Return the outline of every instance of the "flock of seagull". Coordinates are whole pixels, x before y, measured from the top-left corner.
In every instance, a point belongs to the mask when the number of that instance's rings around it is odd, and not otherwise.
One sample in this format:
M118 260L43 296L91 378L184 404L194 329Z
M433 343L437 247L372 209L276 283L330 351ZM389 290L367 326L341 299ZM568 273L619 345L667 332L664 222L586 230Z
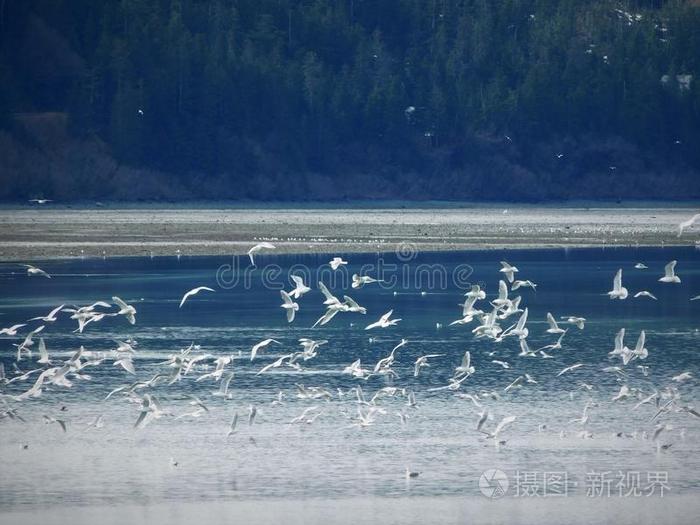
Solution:
M195 343L170 355L158 365L160 370L148 379L136 379L137 342L133 340L115 341L115 348L102 352L90 351L81 346L65 360L51 358L43 337L45 328L64 315L78 323L75 332L80 333L108 317L121 318L133 326L137 320L137 308L114 295L111 301L100 301L84 306L58 305L46 314L0 330L0 335L18 338L12 370L7 371L0 360L0 420L25 421L21 409L22 403L48 392L69 388L91 378L89 371L95 367L111 365L133 380L110 391L104 399L121 398L137 406L133 427L139 429L163 417L196 418L210 411L206 402L195 396L189 396L190 411L177 415L160 404L158 387L189 380L218 384L211 396L229 400L234 398L230 386L235 374L235 355L216 356L202 352ZM459 329L469 329L475 339L499 343L509 338L517 340L520 350L513 364L497 356L497 346L482 355L494 364L505 369L516 368L528 359L552 359L554 351L564 354L564 339L570 329L585 330L586 318L573 315L557 317L547 312L545 333L557 339L538 349L529 345L528 308L521 297L511 295L518 289L536 289L537 283L515 278L521 273L516 266L502 260L497 295L489 301L483 287L474 284L464 295L460 316L449 324ZM351 426L368 427L390 412L382 403L388 398L404 399L404 406L414 410L418 405L418 393L409 388L394 386L402 380L396 370L401 350L411 343L403 338L387 355L371 366L364 367L361 357L338 371L357 383L345 392L340 389L335 394L322 386L296 385L296 398L314 402L291 420L290 424L311 424L324 414L323 402L349 396L355 399L355 412L345 414ZM609 402L634 402L634 410L644 405L652 407L647 420L652 426L640 436L650 440L659 451L671 447L661 439L672 427L663 421L669 414L684 413L697 418L700 412L683 399L679 385L694 379L691 371L678 371L667 384L651 389L633 385L629 380L628 367L635 366L648 376L650 367L643 364L649 354L644 330L640 333L634 347L624 345L625 328L616 335L609 359L620 361L604 368L603 372L614 374L620 388ZM447 391L472 403L480 411L473 427L475 433L498 447L506 445L505 432L518 420L516 415L504 415L492 426L493 417L487 405L495 405L505 395L538 383L538 379L525 372L499 390L466 391L478 369L470 351L466 350L442 386L430 388L427 392ZM322 339L301 338L298 342L300 350L290 351L261 367L255 376L264 376L280 368L301 373L329 341ZM336 296L320 281L318 285L326 311L311 327L323 327L340 314L367 314L367 309L348 295ZM291 324L300 308L298 301L313 290L298 276L290 276L295 288L280 292L287 321ZM580 438L592 438L594 434L588 429L592 408L598 406L591 397L585 402L581 416L570 420ZM413 377L417 377L436 360L450 358L446 352L418 355L412 365ZM377 320L366 325L364 330L380 330L395 327L401 322L390 309ZM631 293L623 285L622 270L618 269L608 295L611 300L626 300ZM271 337L252 345L249 362L254 362L273 345L283 347L284 343ZM678 285L682 281L675 272L677 261L670 261L658 281L666 285ZM188 307L198 294L216 292L212 287L198 286L183 294L178 308ZM353 291L380 282L373 277L355 274L351 277ZM362 387L371 378L381 378L387 385L367 397ZM45 424L56 424L66 433L70 427L65 417L43 415ZM51 275L36 266L25 265L27 276L51 279ZM255 266L255 253L276 248L271 243L259 243L247 253ZM557 372L556 377L567 376L588 363L573 362ZM232 436L238 432L239 412L234 413L225 435ZM247 411L248 424L253 425L259 408L251 404ZM327 263L334 271L348 264L339 256ZM658 300L650 291L640 290L632 297ZM100 414L87 426L99 429L104 423ZM580 382L574 390L589 392L595 387ZM403 410L397 413L402 424L406 424L410 414ZM274 403L281 403L286 394L280 391ZM419 474L408 469L405 476L412 478ZM648 269L643 263L636 263L636 270ZM32 353L36 342L38 355ZM560 431L561 437L572 430ZM20 386L32 382L28 388Z

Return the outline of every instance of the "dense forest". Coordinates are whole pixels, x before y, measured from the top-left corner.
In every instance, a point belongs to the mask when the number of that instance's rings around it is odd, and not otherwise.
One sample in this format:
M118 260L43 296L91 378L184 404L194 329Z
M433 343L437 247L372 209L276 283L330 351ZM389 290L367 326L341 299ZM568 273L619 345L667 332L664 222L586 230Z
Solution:
M21 200L40 196L61 200L98 199L232 199L281 200L382 198L403 199L507 200L672 198L700 198L700 1L681 0L0 0L0 200Z

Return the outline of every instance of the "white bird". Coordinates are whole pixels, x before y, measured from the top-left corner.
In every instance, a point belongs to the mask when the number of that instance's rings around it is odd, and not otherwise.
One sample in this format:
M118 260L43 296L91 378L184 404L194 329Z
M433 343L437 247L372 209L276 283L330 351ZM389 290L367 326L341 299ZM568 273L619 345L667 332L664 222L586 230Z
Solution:
M238 412L235 412L229 427L229 429L227 433L227 437L228 437L235 433L238 420Z
M486 296L485 290L484 292L479 285L472 285L470 291L466 292L465 295L466 297L475 299L476 300L483 300Z
M663 277L659 278L659 282L668 283L680 283L681 281L679 277L675 275L675 272L674 272L677 261L673 260L666 265L664 269L665 274Z
M40 359L36 362L39 364L50 364L50 361L47 349L43 338L39 339L38 349L40 354Z
M573 365L572 365L561 370L557 375L557 377L558 377L566 373L577 369L585 365L582 364L584 363L578 363Z
M393 313L393 309L382 315L379 320L366 326L364 330L369 330L377 327L386 328L390 326L395 326L402 319L389 319Z
M567 323L575 325L580 330L584 329L585 325L586 318L575 316L562 316L561 318L566 320Z
M261 242L252 247L247 253L251 261L251 265L255 266L254 255L263 249L276 249L276 246L268 242Z
M516 420L516 416L507 416L502 419L496 427L492 434L488 432L483 430L479 431L485 434L490 438L494 438L495 441L501 432L505 429L505 427L512 423Z
M488 409L484 409L480 414L477 422L476 429L477 431L481 431L481 430L483 426L487 421L490 415Z
M53 201L50 199L45 199L41 198L39 199L31 199L27 202L35 203L41 205L51 202Z
M27 275L31 276L34 275L39 275L43 276L47 278L51 278L51 277L48 273L41 269L37 267L31 265L25 264L21 265L27 268Z
M55 308L45 316L34 317L29 319L29 321L39 320L43 322L55 322L57 319L57 313L66 305L62 304Z
M518 289L522 287L524 288L527 287L531 288L536 291L536 288L538 285L530 280L516 280L512 283L511 290L514 290L513 291Z
M289 276L295 282L296 286L293 290L289 292L290 296L296 299L298 299L312 289L304 284L302 277L294 275Z
M559 327L555 319L549 311L546 316L549 327L545 332L552 334L561 334L565 332L565 330Z
M179 309L183 306L186 300L202 291L216 292L211 288L205 286L201 286L190 290L184 294L179 305Z
M251 355L250 360L253 361L256 356L258 351L266 347L272 343L281 344L280 342L272 338L268 338L261 341L253 346L251 350Z
M283 300L282 308L286 310L286 314L288 322L290 323L294 320L295 316L295 312L299 310L299 306L298 303L294 302L289 295L284 290L280 290L280 294Z
M430 354L421 356L415 361L414 366L414 377L418 377L421 368L430 366L427 360L431 358L441 357L446 354Z
M334 271L338 269L341 265L347 265L348 263L349 262L345 261L340 257L335 257L328 263Z
M365 307L361 306L349 296L345 295L344 298L344 303L347 307L347 311L355 313L366 314L367 311Z
M505 274L509 282L513 284L514 278L514 274L519 271L517 267L511 265L505 261L501 261L502 268L498 271Z
M689 300L692 301L700 300L700 295L693 297Z
M135 318L136 310L133 306L129 305L117 296L113 296L112 300L116 303L120 310L115 315L123 315L131 325L135 324Z
M0 331L0 335L6 335L13 336L17 335L17 330L22 327L26 326L26 324L16 324L10 327L1 329Z
M699 220L700 220L700 213L694 215L689 219L679 224L679 230L678 237L682 237L681 236L686 228L688 228L692 227L695 222Z
M614 278L613 286L613 290L606 293L609 295L610 299L618 299L623 300L627 298L628 294L628 289L622 286L622 269L619 269Z
M650 292L645 290L643 291L637 292L634 296L634 298L644 297L648 297L654 300L658 300L656 296L655 296Z
M466 351L463 357L460 365L455 368L454 377L457 378L461 376L467 377L475 372L475 367L471 365L471 356L470 351Z
M352 282L351 286L355 289L359 288L366 284L372 284L370 283L380 282L380 281L371 277L364 275L353 274L352 278Z
M646 269L649 267L643 263L639 262L640 263L636 263L634 267L636 269Z
M672 377L673 382L681 383L692 378L693 377L691 373L686 371L676 376Z

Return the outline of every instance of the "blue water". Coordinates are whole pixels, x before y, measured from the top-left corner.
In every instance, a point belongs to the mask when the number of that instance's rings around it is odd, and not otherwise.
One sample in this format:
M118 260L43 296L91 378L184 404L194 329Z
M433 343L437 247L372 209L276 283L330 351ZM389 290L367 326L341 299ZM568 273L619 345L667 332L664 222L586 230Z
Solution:
M247 258L86 259L33 262L52 275L52 279L27 276L19 265L0 264L0 328L46 313L58 304L85 305L117 295L137 308L137 324L129 325L123 317L108 317L75 334L76 323L63 314L42 333L52 359L64 360L81 345L91 352L107 352L117 347L113 340L136 340L136 378L107 361L86 371L91 379L75 380L72 388L46 387L40 398L19 402L4 398L27 422L0 419L0 509L74 505L118 504L126 499L140 503L306 497L480 495L478 480L484 469L499 468L510 477L513 498L516 471L566 471L571 494L586 494L586 472L666 472L674 494L700 492L698 419L682 411L671 411L653 423L654 403L633 409L639 399L673 384L680 396L676 406L697 405L700 343L700 301L689 300L700 293L700 250L662 249L531 250L448 253L344 255L351 264L334 273L325 264L332 256L258 256L258 268L251 272ZM525 287L514 292L529 309L529 346L534 349L554 342L557 337L546 333L545 313L586 317L584 331L572 326L552 359L518 357L518 340L509 337L500 343L475 339L470 330L477 325L447 326L460 316L464 290L472 283L482 284L492 301L498 289L500 259L519 267L518 277L538 283L537 292ZM212 396L219 383L194 380L211 369L211 358L174 385L145 389L176 415L192 411L187 395L198 395L210 410L198 418L161 417L140 431L133 428L140 406L122 395L102 400L113 389L169 370L159 363L193 343L200 346L193 354L233 355L230 399ZM456 393L478 395L494 417L484 426L492 430L504 415L518 418L501 436L507 442L499 448L474 429L481 409L450 391L428 391L446 383L467 349L477 370ZM358 409L353 388L360 384L368 399L379 389L390 385L415 391L418 404L412 409L401 394L376 402L383 412L370 427L353 426ZM625 378L601 369L623 363L608 356L618 329L627 329L626 344L633 348L640 331L645 330L649 358L625 366ZM310 328L325 310L316 283L321 278L340 299L345 293L367 308L368 314L340 313L326 327ZM256 371L285 353L299 350L297 339L304 337L329 340L299 371L284 367L258 377ZM397 351L394 380L378 376L365 381L340 372L357 358L369 369L404 337L409 343ZM287 324L278 289L291 289L287 279L290 267L314 289L300 299L296 321ZM0 353L8 378L15 377L15 347L27 330L15 337L1 336ZM606 294L619 267L631 296L626 301L610 301ZM350 289L350 275L359 271L391 281L390 285L370 284L358 290ZM365 331L364 327L391 308L402 321L395 327ZM333 398L312 400L296 398L296 384L327 389ZM666 262L677 259L680 285L658 283ZM287 422L312 405L322 414L311 424L291 425ZM414 359L426 353L444 354L413 378ZM505 394L503 388L526 371L538 382ZM33 378L0 386L0 394L16 395L30 388ZM270 336L283 343L266 348L250 363L250 346ZM660 452L648 436L659 422L669 424L658 442L671 447ZM201 292L178 309L182 293L196 286L211 286L216 293ZM570 423L592 401L585 439L578 424ZM624 383L638 391L631 400L610 401ZM68 421L68 432L42 422L43 414ZM36 353L16 364L23 371L35 369ZM240 416L237 433L227 438L228 424L236 411ZM679 385L670 379L687 370L695 377ZM103 414L105 428L87 428L88 421ZM651 290L659 299L631 298L639 290ZM254 425L247 425L248 405L259 409ZM562 368L580 362L584 367L558 378ZM403 477L406 466L422 474L408 483ZM517 321L519 314L500 322L504 328ZM490 362L495 359L509 362L510 370ZM633 269L636 262L645 262L647 270ZM397 412L410 415L403 426ZM273 404L281 390L283 403ZM499 400L485 395L497 391Z

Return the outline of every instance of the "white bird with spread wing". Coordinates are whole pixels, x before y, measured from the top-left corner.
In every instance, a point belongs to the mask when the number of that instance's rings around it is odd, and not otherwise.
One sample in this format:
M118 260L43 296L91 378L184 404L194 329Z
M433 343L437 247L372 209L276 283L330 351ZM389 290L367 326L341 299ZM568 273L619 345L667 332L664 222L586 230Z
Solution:
M625 300L628 296L628 289L622 286L622 269L619 269L614 278L613 286L613 290L607 292L611 300L616 299Z
M679 277L675 275L675 269L677 262L676 260L672 260L666 265L664 269L665 275L658 280L659 282L668 283L682 283Z
M518 272L518 268L512 265L505 261L500 262L502 268L498 271L505 274L507 278L509 283L513 283L514 279L514 274Z
M213 289L205 286L201 286L190 290L184 294L179 305L180 309L188 299L193 296L203 291L216 292Z
M389 319L393 313L393 309L382 315L379 320L366 326L365 330L368 330L379 327L384 328L397 325L402 319Z
M276 246L268 242L261 242L252 247L247 253L251 261L251 265L255 266L254 255L264 249L276 249Z
M299 305L291 299L290 295L286 292L284 290L280 290L280 294L283 300L282 308L286 310L286 314L288 322L290 323L294 320L295 316L295 312L299 310Z
M136 309L132 306L128 304L118 297L113 295L112 299L117 305L119 307L119 311L115 315L123 315L127 320L130 324L134 325L136 321L135 319Z
M36 275L40 275L45 277L47 278L51 278L51 277L48 273L41 269L37 267L27 264L25 264L21 265L27 268L27 275L32 276Z
M311 288L305 285L302 278L298 276L294 275L289 276L295 284L295 288L289 292L289 296L298 299L311 290Z

